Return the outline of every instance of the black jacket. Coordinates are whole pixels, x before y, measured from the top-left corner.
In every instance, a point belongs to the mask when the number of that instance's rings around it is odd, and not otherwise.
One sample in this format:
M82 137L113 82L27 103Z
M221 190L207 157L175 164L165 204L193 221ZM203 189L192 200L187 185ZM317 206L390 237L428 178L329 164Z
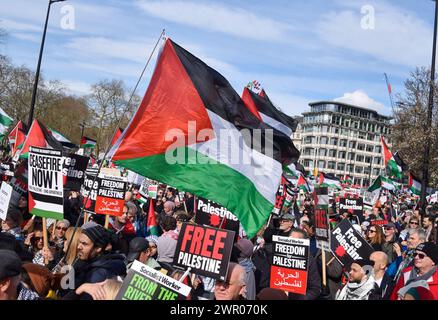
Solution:
M317 263L316 258L310 255L309 258L306 294L302 295L291 293L289 293L289 300L317 300L321 293L321 279L318 271L318 267Z

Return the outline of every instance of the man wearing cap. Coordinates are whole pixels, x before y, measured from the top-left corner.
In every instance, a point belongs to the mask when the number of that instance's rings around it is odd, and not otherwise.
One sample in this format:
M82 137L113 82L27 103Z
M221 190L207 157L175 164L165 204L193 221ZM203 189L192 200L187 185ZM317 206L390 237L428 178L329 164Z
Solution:
M400 245L396 242L397 238L396 233L397 235L397 228L395 224L391 222L390 222L384 226L385 239L386 241L382 245L382 251L386 253L388 257L388 263L392 263L392 261L396 259L398 255L397 252L400 250L396 250L395 246L399 246Z
M336 300L368 300L371 293L374 287L375 279L373 278L371 270L373 269L371 261L367 260L356 260L351 264L349 274L349 278L347 283L336 295Z
M84 283L97 283L116 276L125 276L126 274L125 258L122 254L105 253L105 249L110 242L110 238L107 230L105 230L100 224L81 231L82 232L78 241L78 257L79 261L75 265L75 288L77 288ZM91 299L90 295L84 294L80 299Z
M265 240L266 243L272 243L272 236L275 235L287 237L289 236L294 224L294 217L291 213L287 213L283 215L282 215L280 219L279 220L279 225L276 229L269 227L265 230L265 232L263 236Z
M154 269L159 270L161 269L161 267L156 260L152 257L153 251L150 246L150 242L144 238L140 237L136 237L130 242L129 247L129 252L127 256L128 265L127 266L127 270L130 268L135 259L146 265Z
M418 245L414 254L414 265L403 270L402 274L393 291L390 300L397 300L399 296L403 297L407 290L413 287L420 286L427 287L434 296L434 300L438 300L438 272L437 268L438 260L438 246L431 242L426 242Z
M8 250L0 250L0 300L35 300L39 298L38 294L24 287L24 286L21 282L20 274L22 269L22 264L20 259L16 253L12 251Z

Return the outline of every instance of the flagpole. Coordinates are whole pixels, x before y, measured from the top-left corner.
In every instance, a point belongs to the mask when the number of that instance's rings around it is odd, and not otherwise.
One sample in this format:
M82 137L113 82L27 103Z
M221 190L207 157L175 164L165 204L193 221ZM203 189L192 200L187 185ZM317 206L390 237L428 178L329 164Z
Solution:
M133 90L129 100L123 112L125 114L129 107L136 90L148 66L155 51L163 37L165 33L165 28L161 32L153 49L149 56L147 61L135 86ZM85 206L82 206L82 208L78 218L76 222L72 236L72 239L79 225L79 222L84 212ZM92 186L95 182L96 181L100 171L104 162L105 161L101 161L99 165L98 170L96 174L93 179ZM108 143L103 159L104 160L108 154L111 146ZM122 116L119 120L115 130L113 134L114 135L120 126L122 120ZM71 240L63 257L67 256L72 242ZM89 194L86 198L87 202L91 193L91 189Z
M424 147L423 166L423 172L421 194L421 201L423 212L425 215L426 203L426 191L428 183L429 167L430 146L429 139L431 135L432 123L432 118L434 99L435 73L436 46L437 36L438 5L437 0L434 0L435 4L434 32L433 37L432 59L431 68L430 79L429 100L427 118L425 125L424 130L426 134L426 142Z

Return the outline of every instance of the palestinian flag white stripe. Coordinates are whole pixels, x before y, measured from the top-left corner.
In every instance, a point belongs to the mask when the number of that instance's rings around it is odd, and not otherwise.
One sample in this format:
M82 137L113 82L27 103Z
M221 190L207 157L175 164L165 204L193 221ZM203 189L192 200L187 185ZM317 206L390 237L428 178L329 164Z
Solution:
M66 142L71 143L71 141L69 140L60 133L54 130L49 128L49 129L56 140L60 141L61 142Z
M421 191L422 185L420 181L415 180L411 173L409 176L409 183L410 189L413 193L417 195L421 195Z
M323 184L324 183L330 186L330 187L334 187L339 189L343 189L342 188L340 181L336 180L329 179L325 177L324 178Z
M13 119L10 117L0 108L0 135L2 135L6 134L8 127L13 123Z
M261 116L263 121L272 127L282 132L288 136L290 137L292 135L293 131L288 127L282 123L270 117L263 113L259 112L260 116Z
M211 123L216 135L215 139L193 145L189 145L188 148L193 149L202 154L212 159L228 166L248 178L254 185L258 192L267 200L272 203L275 203L275 194L272 190L277 189L281 179L282 171L281 164L272 158L261 153L251 148L244 143L243 137L239 130L233 125L219 116L214 112L207 110ZM227 136L223 136L225 132Z

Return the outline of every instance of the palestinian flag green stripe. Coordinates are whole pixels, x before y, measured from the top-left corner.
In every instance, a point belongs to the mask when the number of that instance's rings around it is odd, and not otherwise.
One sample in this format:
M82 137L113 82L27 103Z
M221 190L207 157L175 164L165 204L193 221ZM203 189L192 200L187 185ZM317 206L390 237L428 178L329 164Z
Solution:
M33 208L31 212L34 215L41 217L50 218L58 220L62 220L64 218L62 213L50 211L48 211L36 208Z
M138 173L152 179L183 189L202 197L208 198L215 202L220 203L234 213L242 224L248 226L245 232L249 235L254 235L259 231L259 227L265 223L274 205L268 201L256 188L253 182L241 173L226 165L216 162L215 160L187 147L181 147L172 151L174 155L176 151L184 155L184 159L180 163L170 164L166 158L166 154L161 154L145 157L113 161L118 165ZM251 199L248 201L241 201L241 199Z

